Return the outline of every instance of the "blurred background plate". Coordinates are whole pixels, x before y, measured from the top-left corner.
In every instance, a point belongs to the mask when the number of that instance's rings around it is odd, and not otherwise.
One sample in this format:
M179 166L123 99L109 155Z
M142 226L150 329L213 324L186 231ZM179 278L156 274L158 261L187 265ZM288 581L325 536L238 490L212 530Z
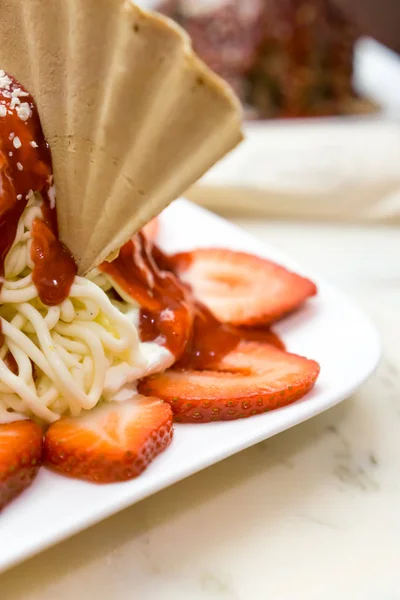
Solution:
M191 200L226 216L270 217L281 218L324 219L355 222L377 222L391 224L400 224L400 123L385 119L359 118L349 117L291 121L274 121L249 124L246 128L246 139L241 145L212 169L186 194Z

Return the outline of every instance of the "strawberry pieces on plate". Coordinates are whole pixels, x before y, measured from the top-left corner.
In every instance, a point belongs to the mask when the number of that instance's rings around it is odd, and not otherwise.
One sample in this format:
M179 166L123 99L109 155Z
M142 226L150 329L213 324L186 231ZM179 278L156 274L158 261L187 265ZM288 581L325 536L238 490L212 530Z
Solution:
M317 288L313 282L273 262L250 254L223 249L212 248L177 254L171 258L172 267L183 282L190 285L196 298L207 306L219 321L233 325L246 326L267 325L281 318L301 306L306 299L317 294Z
M149 377L140 383L139 389L142 394L160 397L171 405L177 422L197 422L224 421L247 417L287 405L299 399L312 389L319 374L320 367L315 361L284 352L268 344L243 341L219 361L218 365L206 370L185 370L171 369L162 374Z
M43 438L42 428L37 424L30 420L22 420L0 425L0 510L30 485L35 477L42 462Z
M83 416L72 418L63 418L51 425L45 435L44 464L65 475L98 483L110 483L132 479L145 470L149 463L169 445L173 437L172 412L169 405L156 398L146 398L138 395L127 401L106 403L96 407Z

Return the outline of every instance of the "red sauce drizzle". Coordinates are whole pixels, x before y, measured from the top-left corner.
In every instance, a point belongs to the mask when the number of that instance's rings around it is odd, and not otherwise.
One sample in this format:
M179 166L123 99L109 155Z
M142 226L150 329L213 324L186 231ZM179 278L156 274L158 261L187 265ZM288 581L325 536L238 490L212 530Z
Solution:
M236 333L244 340L251 341L255 341L269 344L281 350L285 350L286 349L285 345L278 335L274 332L267 326L263 327L262 326L258 327L239 327L235 328Z
M38 227L34 226L32 250L35 262L33 277L40 299L46 304L59 304L67 297L76 272L75 264L71 255L57 239L56 210L51 204L49 193L52 182L52 166L50 150L43 134L37 109L31 95L11 76L0 77L0 116L0 132L0 278L4 277L4 265L6 257L14 241L19 220L26 206L32 191L41 193L44 201L44 222Z
M185 353L180 360L175 366L184 370L190 369L197 370L203 370L217 368L224 356L233 350L238 345L242 338L231 328L217 321L208 309L203 305L196 303L196 312L193 327L193 334L191 342L187 345Z
M122 248L118 257L111 263L103 263L100 269L109 274L119 286L140 304L140 334L143 341L158 341L168 348L175 356L178 361L176 368L185 368L201 369L210 368L239 343L241 337L231 329L219 323L205 307L195 302L189 289L183 285L171 271L172 264L167 256L154 246L140 233Z
M182 355L190 338L192 329L193 315L190 296L172 273L159 269L151 253L151 243L140 233L121 248L119 255L112 263L103 263L100 268L112 277L117 284L141 306L140 317L140 334L143 341L157 341L165 346L178 358Z
M118 257L111 263L103 263L101 270L109 274L121 288L140 304L140 334L143 341L159 341L175 355L177 362L173 368L202 370L217 368L224 356L230 352L243 340L260 341L274 345L279 348L284 348L283 343L269 328L248 329L231 327L220 323L205 306L195 301L189 288L179 281L173 272L174 266L173 260L165 254L140 233L122 248Z
M33 282L38 290L39 296L43 303L49 306L59 305L64 299L68 297L71 286L77 271L76 265L68 249L62 244L58 240L56 235L46 222L40 219L35 219L33 223L32 232L32 237L31 256L35 266L32 275Z

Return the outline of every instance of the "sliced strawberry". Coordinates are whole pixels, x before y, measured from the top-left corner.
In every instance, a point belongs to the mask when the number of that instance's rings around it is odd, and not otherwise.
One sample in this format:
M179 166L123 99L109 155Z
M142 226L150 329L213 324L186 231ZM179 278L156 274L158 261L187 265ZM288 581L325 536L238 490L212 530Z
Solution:
M65 475L98 483L108 483L129 480L139 475L157 455L161 453L171 442L173 433L172 422L172 413L170 407L156 398L145 398L139 395L125 402L105 403L95 408L85 415L74 418L63 418L50 426L45 437L44 461L46 465Z
M265 259L244 253L221 249L199 249L192 252L178 254L172 257L173 268L182 281L190 285L197 299L204 303L221 322L236 325L267 325L279 319L298 308L306 299L317 294L317 289L314 283L303 277L287 270L283 267Z
M194 370L183 371L171 369L162 374L152 376L140 383L139 390L146 395L156 395L171 404L176 420L182 422L202 422L230 420L247 417L287 405L304 396L314 385L319 373L319 365L314 361L276 349L270 345L253 342L241 342L234 350L227 354L213 370L198 371Z
M24 420L0 425L0 510L31 484L37 473L42 461L43 437L42 430L40 426L30 420Z
M147 238L152 241L156 241L159 230L159 221L157 217L155 217L145 225L142 229L142 233L144 233Z

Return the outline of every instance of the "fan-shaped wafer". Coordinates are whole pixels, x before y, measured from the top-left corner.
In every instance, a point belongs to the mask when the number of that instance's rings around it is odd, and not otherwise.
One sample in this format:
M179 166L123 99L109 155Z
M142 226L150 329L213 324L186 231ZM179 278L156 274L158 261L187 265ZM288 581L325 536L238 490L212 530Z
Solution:
M173 22L153 13L142 11L129 0L0 0L0 67L18 79L33 95L37 103L44 131L52 151L57 197L57 208L61 240L73 251L80 273L85 273L117 250L136 231L199 178L217 161L240 141L240 106L231 90L194 55L188 37Z

